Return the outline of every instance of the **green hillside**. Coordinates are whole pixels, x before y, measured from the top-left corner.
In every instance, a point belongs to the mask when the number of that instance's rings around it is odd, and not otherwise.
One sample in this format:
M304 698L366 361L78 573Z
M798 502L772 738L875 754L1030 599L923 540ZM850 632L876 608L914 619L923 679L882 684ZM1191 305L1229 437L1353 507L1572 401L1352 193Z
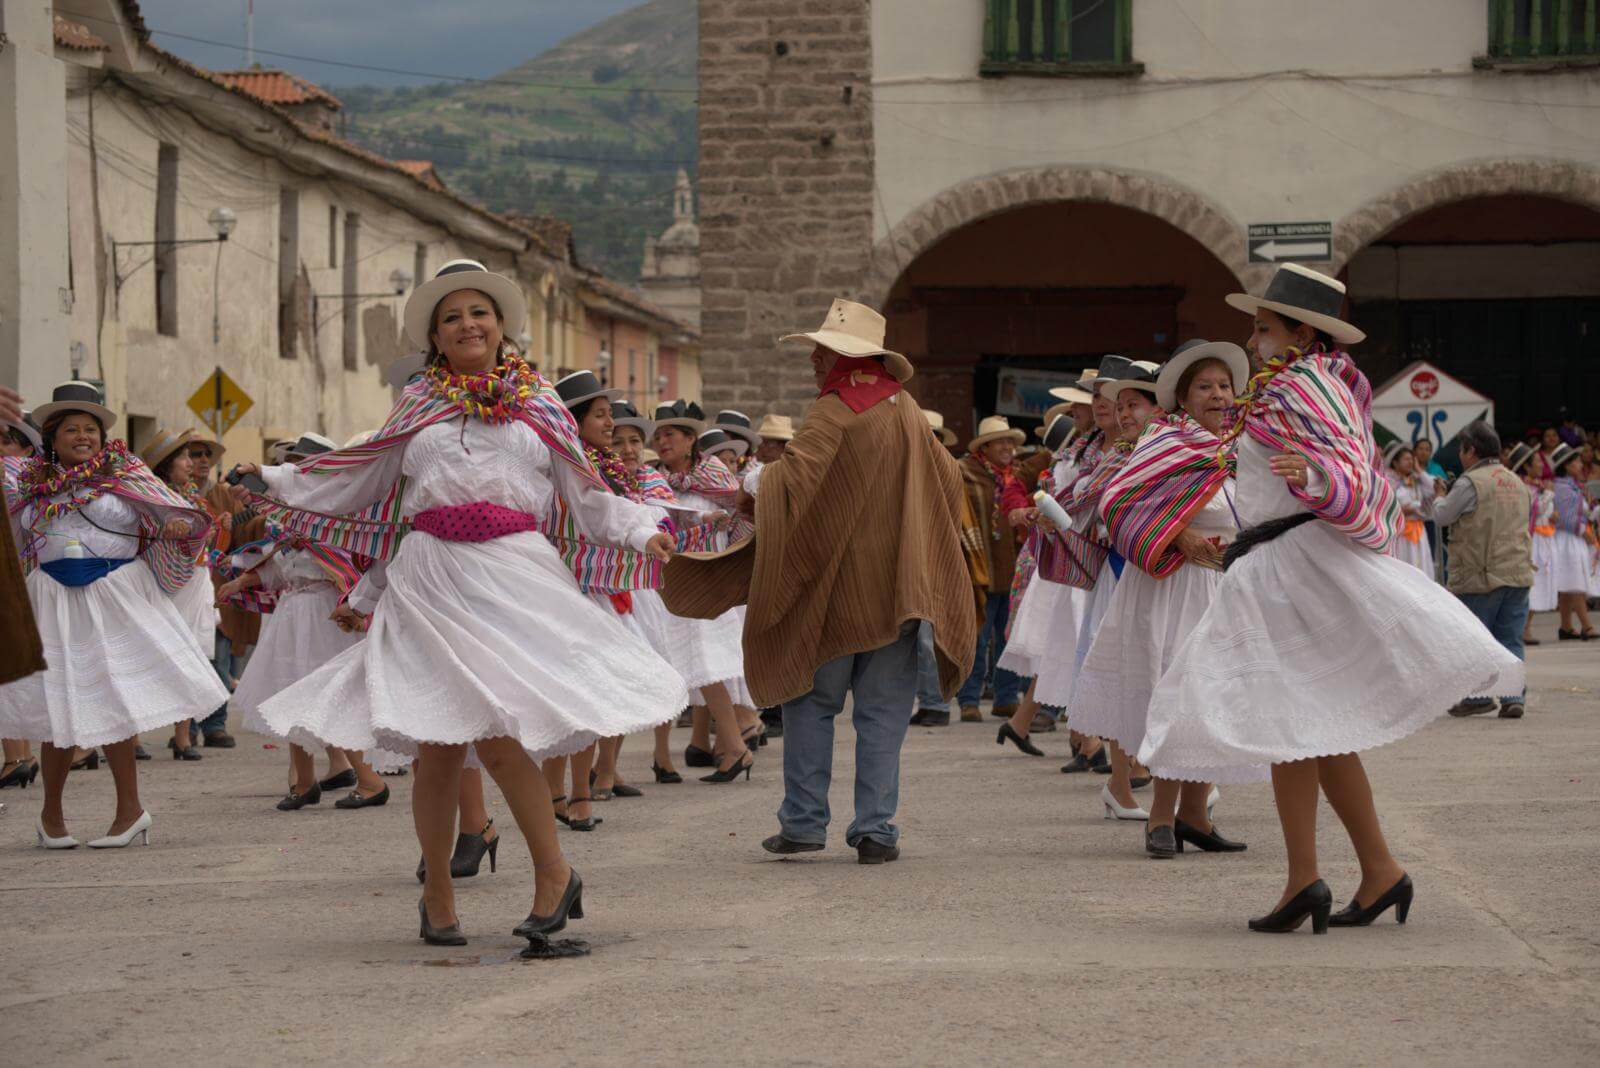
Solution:
M496 75L497 84L446 84L416 88L344 88L337 91L345 105L346 137L392 158L432 160L450 188L497 210L558 215L573 225L580 258L623 281L637 280L644 238L671 224L671 188L679 166L695 173L697 0L652 0L583 31L515 69Z

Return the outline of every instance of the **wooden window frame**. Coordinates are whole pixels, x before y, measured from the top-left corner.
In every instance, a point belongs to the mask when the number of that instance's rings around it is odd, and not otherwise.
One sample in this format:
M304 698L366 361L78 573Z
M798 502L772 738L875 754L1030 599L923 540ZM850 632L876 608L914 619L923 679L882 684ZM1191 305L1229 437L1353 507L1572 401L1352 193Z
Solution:
M1473 58L1475 67L1493 69L1501 68L1532 69L1587 68L1600 66L1600 38L1596 35L1600 22L1600 4L1595 0L1488 0L1486 5L1488 19L1487 54ZM1516 26L1519 4L1528 4L1528 31L1526 37L1517 37ZM1544 14L1553 11L1553 37L1547 40L1544 33ZM1578 33L1573 34L1573 14L1582 15L1582 25Z
M1017 0L985 0L984 57L979 67L980 75L990 77L1018 75L1052 77L1130 77L1144 74L1144 65L1132 58L1132 0L1056 0L1054 26L1041 19L1035 19L1032 46L1028 53L1042 58L1021 59L1018 37ZM1074 6L1100 2L1114 5L1114 56L1109 60L1075 60L1071 58L1071 23ZM1036 12L1042 13L1044 0L1030 0Z

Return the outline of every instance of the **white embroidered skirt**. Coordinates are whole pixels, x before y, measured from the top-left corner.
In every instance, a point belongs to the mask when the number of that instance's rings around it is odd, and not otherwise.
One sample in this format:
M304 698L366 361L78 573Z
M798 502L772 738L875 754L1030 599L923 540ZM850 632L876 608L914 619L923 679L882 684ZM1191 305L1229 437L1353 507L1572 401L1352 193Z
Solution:
M547 540L531 531L480 543L444 542L418 530L407 537L387 571L388 584L365 640L262 704L260 716L272 730L304 745L308 739L351 749L380 748L413 756L419 743L460 744L506 736L514 738L536 759L573 753L602 738L645 730L674 716L688 702L684 679L609 610L584 595Z
M1010 671L1021 678L1035 678L1039 672L1041 659L1050 653L1057 643L1053 641L1052 624L1059 606L1068 599L1074 588L1042 579L1036 574L1030 581L1020 598L1016 612L1011 621L1006 647L997 664L999 668ZM1074 631L1077 623L1072 620Z
M43 643L46 671L0 687L0 736L52 743L60 747L96 747L190 718L203 718L228 700L228 694L209 661L202 657L191 628L142 559L134 561L87 586L67 587L37 569L25 581Z
M1532 560L1534 568L1534 579L1530 592L1530 611L1538 612L1553 611L1557 608L1557 593L1554 566L1554 535L1532 534Z
M1088 652L1096 631L1108 609L1118 582L1108 559L1102 566L1094 586L1089 589L1074 589L1071 598L1058 603L1051 619L1051 638L1048 653L1041 658L1035 688L1035 698L1039 703L1067 709L1070 718L1073 714L1074 689L1079 670Z
M262 618L259 638L230 701L230 710L241 714L243 730L270 735L277 734L260 715L260 704L299 681L363 640L362 633L347 633L329 619L340 600L337 589L330 583L320 583L280 592L274 610Z
M1363 549L1324 523L1313 520L1255 548L1224 575L1207 612L1183 644L1152 697L1139 759L1157 776L1194 781L1236 782L1260 779L1274 763L1356 752L1394 742L1410 735L1466 697L1516 694L1523 688L1523 664L1501 646L1456 597L1421 572L1385 554Z
M171 597L180 615L191 627L201 654L208 660L215 658L215 644L219 615L215 605L215 594L209 571L203 567L197 567L190 581Z
M1563 531L1557 531L1552 540L1550 559L1551 583L1556 593L1588 593L1590 587L1592 554L1588 546L1579 535Z

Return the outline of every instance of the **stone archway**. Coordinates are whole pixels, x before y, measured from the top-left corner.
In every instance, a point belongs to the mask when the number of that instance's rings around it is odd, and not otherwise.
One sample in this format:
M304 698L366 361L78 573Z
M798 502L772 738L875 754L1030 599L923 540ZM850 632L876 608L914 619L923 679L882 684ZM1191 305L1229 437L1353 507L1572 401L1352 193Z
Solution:
M1197 192L1163 178L1141 173L1097 168L1049 166L996 173L954 185L912 211L873 246L870 274L862 290L862 302L882 309L903 269L942 239L965 226L1011 210L1034 205L1074 201L1101 202L1137 210L1160 219L1189 234L1226 266L1247 290L1261 271L1249 265L1243 225Z
M1569 201L1600 211L1600 169L1554 160L1500 159L1455 166L1417 178L1372 201L1342 218L1334 227L1334 270L1342 270L1358 252L1410 217L1440 206L1468 199L1509 194L1527 194Z

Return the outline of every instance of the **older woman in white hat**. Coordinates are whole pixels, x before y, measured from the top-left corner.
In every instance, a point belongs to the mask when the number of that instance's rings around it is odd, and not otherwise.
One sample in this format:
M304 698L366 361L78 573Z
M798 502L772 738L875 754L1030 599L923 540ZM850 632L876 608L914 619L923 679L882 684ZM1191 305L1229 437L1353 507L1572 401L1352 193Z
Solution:
M189 578L210 525L209 517L163 483L120 441L106 439L115 417L93 384L69 381L35 412L43 430L44 455L28 462L7 490L28 575L27 588L43 643L47 671L0 686L0 736L41 741L45 799L35 833L40 846L57 850L79 845L67 828L62 799L75 748L103 747L116 782L117 809L108 834L88 843L91 848L117 848L148 839L153 820L139 798L135 750L138 734L212 711L227 693L196 646L192 631L171 598Z
M520 285L473 261L450 262L410 294L403 314L407 337L429 353L427 372L411 384L377 438L365 445L262 472L272 494L287 503L283 521L312 539L360 546L368 555L389 556L387 583L366 640L261 705L261 716L277 732L352 749L385 748L418 757L413 812L426 867L423 899L418 902L421 938L434 944L463 944L449 872L461 772L471 748L499 785L530 847L534 880L531 913L516 929L537 953L582 910L583 883L561 853L549 788L535 761L584 749L596 739L653 727L684 705L684 682L661 658L579 590L576 568L591 582L633 566L615 547L665 558L673 545L648 511L611 493L587 459L570 414L550 386L506 344L526 316ZM568 563L556 547L574 526L589 548ZM389 516L409 516L410 533L394 548Z
M1288 858L1287 881L1274 909L1248 923L1255 932L1286 932L1312 921L1314 931L1369 924L1391 907L1403 923L1413 900L1413 885L1384 838L1359 751L1403 739L1468 696L1518 692L1523 666L1443 587L1384 552L1398 532L1400 512L1378 466L1370 419L1370 385L1339 346L1360 341L1363 333L1340 317L1345 291L1339 281L1294 264L1279 268L1262 298L1234 293L1227 302L1253 316L1248 349L1261 369L1244 395L1229 437L1237 440L1237 513L1244 530L1236 541L1212 601L1160 681L1150 706L1141 758L1163 779L1230 781L1258 778L1269 765ZM1350 837L1362 872L1349 907L1332 914L1333 895L1318 871L1316 830L1319 789L1326 794Z

